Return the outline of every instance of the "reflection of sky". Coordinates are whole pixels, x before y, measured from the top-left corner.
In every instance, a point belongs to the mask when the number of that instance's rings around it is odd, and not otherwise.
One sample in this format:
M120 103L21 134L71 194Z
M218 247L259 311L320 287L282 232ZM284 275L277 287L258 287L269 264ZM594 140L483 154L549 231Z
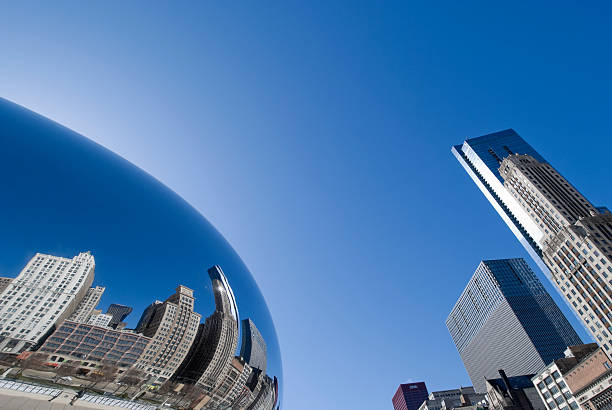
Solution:
M155 300L166 300L180 283L194 290L196 312L202 314L202 321L214 311L214 301L207 269L216 264L221 266L235 295L240 316L252 318L268 345L268 372L273 376L280 373L280 360L275 332L263 298L243 263L219 233L194 209L170 190L142 171L96 144L38 116L0 100L1 147L0 152L0 185L3 189L0 205L0 275L15 277L36 251L70 258L82 251L91 251L96 261L94 284L107 287L99 306L104 312L112 302L131 306L135 309L126 319L129 327L134 328L144 308Z

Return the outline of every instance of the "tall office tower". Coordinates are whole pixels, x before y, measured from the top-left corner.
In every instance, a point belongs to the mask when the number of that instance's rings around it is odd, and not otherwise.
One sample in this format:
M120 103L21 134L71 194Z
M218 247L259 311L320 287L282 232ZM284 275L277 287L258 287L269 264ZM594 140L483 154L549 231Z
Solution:
M82 300L79 304L74 312L68 319L68 320L81 323L87 323L95 308L98 304L106 288L99 286L94 287L96 288L89 288L87 292Z
M504 186L504 181L499 172L499 166L504 158L515 153L522 154L528 154L542 162L546 162L542 156L538 153L512 129L498 132L475 138L466 139L462 145L453 146L451 151L472 179L533 259L547 276L548 270L541 257L541 242L545 232L537 225L533 223L530 217L520 205L517 200Z
M0 295L8 286L11 282L12 282L13 278L4 277L0 277Z
M189 383L196 383L203 387L206 392L210 394L225 377L234 358L238 339L238 312L232 290L223 272L219 266L213 266L208 272L212 285L216 308L213 314L207 318L204 324L200 324L197 336L186 358L176 373L175 378L179 381Z
M71 259L37 253L27 264L17 277L13 280L0 296L0 352L18 353L33 346L50 332L54 325L58 324L71 315L82 300L93 281L95 263L94 258L88 251Z
M261 374L255 391L256 393L255 399L249 405L246 409L249 410L273 410L278 397L274 382L268 375Z
M241 321L242 325L242 333L240 354L251 367L259 369L264 373L266 372L267 354L267 346L265 341L257 328L251 319L248 318Z
M127 306L118 304L111 304L108 309L106 313L112 316L112 318L109 324L110 327L116 328L118 324L122 322L132 311L132 307Z
M486 393L485 378L496 378L499 369L503 369L511 376L530 374L538 372L555 359L563 357L566 346L581 344L581 340L535 275L523 259L506 259L481 262L446 320L446 324L477 393Z
M144 310L135 329L135 333L142 333L149 322L156 309L158 305L162 304L163 302L156 300Z
M535 224L545 233L542 242L542 252L544 263L548 266L554 282L587 328L607 353L612 345L612 292L610 288L612 272L612 215L604 208L595 207L550 165L528 155L512 155L503 160L500 167L500 172L506 188L516 199Z
M427 388L424 382L418 382L416 383L412 383L400 384L392 399L394 410L417 410L424 401L428 399L428 393Z
M194 303L193 290L179 284L175 294L169 297L165 302L154 304L147 321L141 325L141 333L152 339L136 364L136 368L142 370L150 378L149 382L154 385L161 385L172 376L184 359L190 349L195 338L201 315L193 311Z

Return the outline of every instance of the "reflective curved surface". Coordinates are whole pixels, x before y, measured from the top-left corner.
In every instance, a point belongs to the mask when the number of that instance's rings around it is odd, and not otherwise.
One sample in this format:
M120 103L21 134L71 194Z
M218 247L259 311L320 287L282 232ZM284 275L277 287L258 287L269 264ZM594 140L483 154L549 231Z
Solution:
M0 360L27 373L29 367L43 371L53 383L80 386L89 393L107 394L180 408L272 410L280 407L281 360L274 326L261 293L243 262L218 232L198 212L168 188L132 164L91 141L24 108L0 99L0 306Z

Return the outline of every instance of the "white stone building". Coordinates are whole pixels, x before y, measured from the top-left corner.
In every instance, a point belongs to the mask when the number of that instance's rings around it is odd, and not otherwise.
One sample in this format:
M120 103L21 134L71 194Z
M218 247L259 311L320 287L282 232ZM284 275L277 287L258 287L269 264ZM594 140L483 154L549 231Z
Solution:
M94 256L87 252L83 252L71 259L38 253L31 259L20 273L8 286L0 296L0 352L18 353L27 349L36 344L40 339L51 331L53 326L58 324L71 315L82 300L93 281L95 264Z
M77 307L75 311L68 320L80 323L87 323L89 319L92 315L94 310L98 304L105 290L105 287L97 286L89 289L81 302Z

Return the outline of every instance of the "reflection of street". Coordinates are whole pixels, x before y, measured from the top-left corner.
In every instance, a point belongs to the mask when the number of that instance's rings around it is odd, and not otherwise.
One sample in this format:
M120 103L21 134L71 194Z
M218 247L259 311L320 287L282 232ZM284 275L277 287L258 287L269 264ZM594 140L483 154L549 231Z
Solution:
M0 380L0 410L50 410L71 409L75 410L84 409L105 409L128 408L138 410L155 410L154 406L115 399L110 397L81 394L77 390L67 389L62 390L41 386L6 380Z

